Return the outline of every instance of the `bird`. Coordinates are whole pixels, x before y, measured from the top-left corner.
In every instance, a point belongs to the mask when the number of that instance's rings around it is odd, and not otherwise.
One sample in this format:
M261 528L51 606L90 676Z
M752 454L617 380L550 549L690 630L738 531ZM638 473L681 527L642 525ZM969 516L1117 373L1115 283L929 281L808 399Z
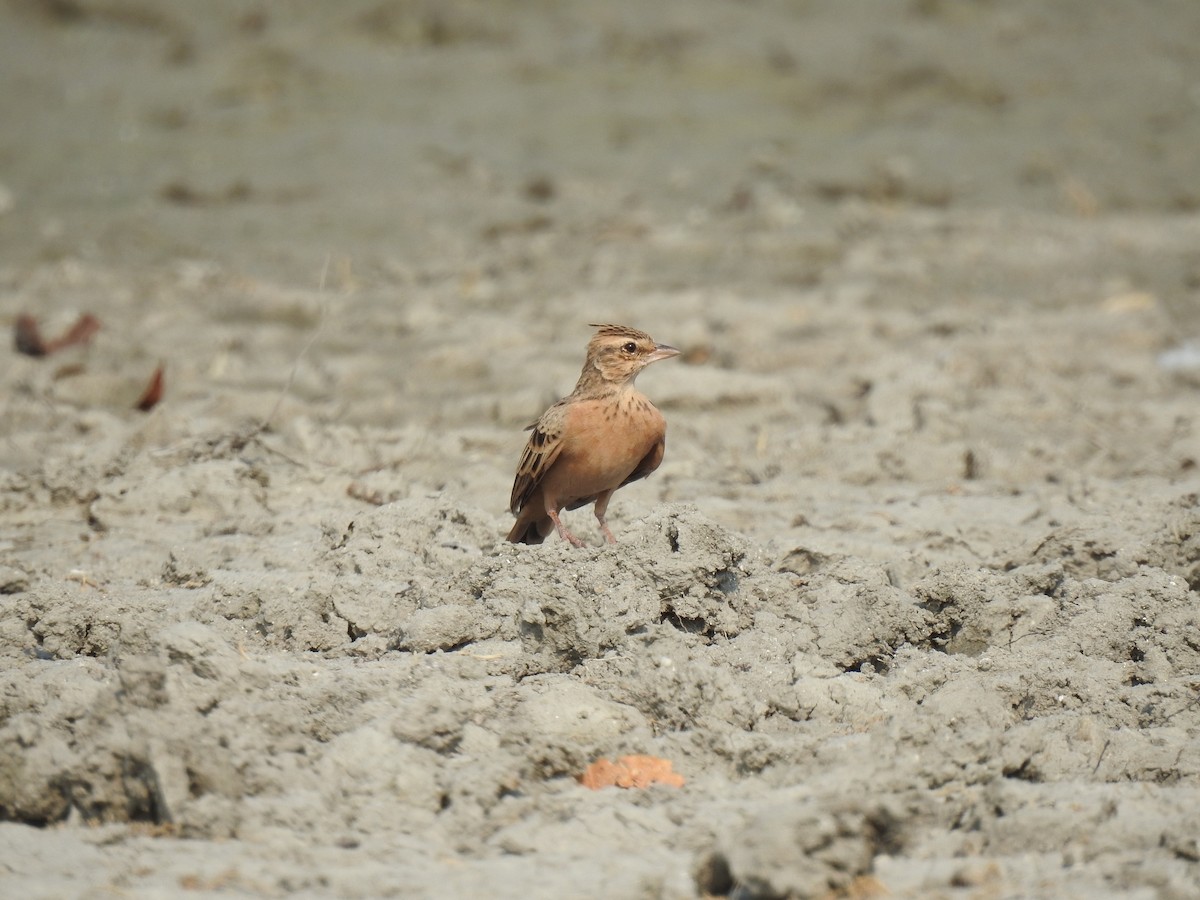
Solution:
M517 520L506 539L514 543L539 544L553 531L574 547L585 546L563 523L559 513L595 503L593 511L608 544L617 542L605 519L611 497L617 489L652 474L664 457L666 422L660 411L635 386L635 378L647 365L679 355L678 348L656 342L648 333L622 325L593 324L597 330L587 345L584 367L571 394L550 406L528 430L532 431L519 461L509 505Z

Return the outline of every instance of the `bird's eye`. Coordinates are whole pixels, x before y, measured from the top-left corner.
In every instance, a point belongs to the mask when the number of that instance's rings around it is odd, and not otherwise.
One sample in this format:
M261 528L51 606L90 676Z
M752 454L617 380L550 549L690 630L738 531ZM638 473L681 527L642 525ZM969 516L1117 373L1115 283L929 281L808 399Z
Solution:
M637 348L637 344L633 342L629 342L624 344L622 348L624 352L631 354L636 352Z

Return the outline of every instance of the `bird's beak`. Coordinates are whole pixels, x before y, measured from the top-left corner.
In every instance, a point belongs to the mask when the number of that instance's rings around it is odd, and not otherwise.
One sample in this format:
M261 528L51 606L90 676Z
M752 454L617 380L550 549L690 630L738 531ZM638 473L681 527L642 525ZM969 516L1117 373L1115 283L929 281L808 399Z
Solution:
M656 349L646 357L646 363L648 364L653 362L670 358L680 354L680 350L672 346L664 344L656 344Z

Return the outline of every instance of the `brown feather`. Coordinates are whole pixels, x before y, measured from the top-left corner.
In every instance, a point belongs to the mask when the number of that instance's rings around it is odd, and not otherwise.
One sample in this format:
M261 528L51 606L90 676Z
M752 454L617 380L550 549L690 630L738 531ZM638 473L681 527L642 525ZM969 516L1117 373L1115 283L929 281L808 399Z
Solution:
M524 449L517 471L510 500L510 511L515 515L520 513L544 475L554 463L562 449L561 433L548 433L539 424L535 423L532 433Z

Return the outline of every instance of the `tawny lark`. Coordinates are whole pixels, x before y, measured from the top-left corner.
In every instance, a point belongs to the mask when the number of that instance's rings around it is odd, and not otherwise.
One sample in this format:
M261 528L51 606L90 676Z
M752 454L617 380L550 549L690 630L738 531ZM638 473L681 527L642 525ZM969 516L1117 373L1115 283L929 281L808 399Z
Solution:
M573 510L594 502L594 513L609 544L617 542L604 517L612 494L621 487L651 474L660 464L664 456L666 423L660 411L633 385L638 374L648 364L678 355L677 348L657 343L643 331L616 325L594 325L598 330L588 344L585 363L573 392L548 408L531 428L532 432L519 464L509 505L517 520L507 540L538 545L554 529L574 547L584 543L568 531L559 516L561 509Z

